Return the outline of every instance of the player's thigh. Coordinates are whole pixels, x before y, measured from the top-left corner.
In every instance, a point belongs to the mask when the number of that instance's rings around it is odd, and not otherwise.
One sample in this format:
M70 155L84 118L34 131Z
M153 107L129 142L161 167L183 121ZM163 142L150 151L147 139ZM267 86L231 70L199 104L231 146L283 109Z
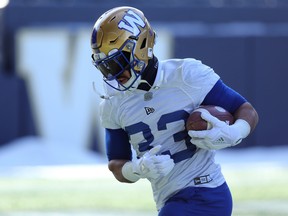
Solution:
M182 216L187 215L187 209L185 208L190 207L186 205L188 204L184 202L175 201L171 201L171 202L166 203L164 207L161 210L158 215L159 216Z
M204 214L202 215L217 216L231 216L233 204L231 195L230 190L226 183L224 183L224 184L216 188L201 188L197 194L196 194L198 202L197 203L197 208ZM203 214L198 214L201 215Z
M231 216L232 212L232 199L230 191L226 183L216 188L188 188L184 189L169 199L159 213L159 216L178 216L182 215L197 216Z

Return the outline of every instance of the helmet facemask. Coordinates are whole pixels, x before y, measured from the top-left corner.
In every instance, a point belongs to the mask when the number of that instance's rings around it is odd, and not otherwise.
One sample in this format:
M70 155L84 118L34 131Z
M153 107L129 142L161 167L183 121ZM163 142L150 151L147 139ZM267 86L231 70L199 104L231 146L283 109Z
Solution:
M141 78L140 78L146 66L144 62L139 60L135 56L134 51L136 42L133 40L127 40L119 50L114 49L107 53L111 55L107 56L103 53L92 54L92 62L95 67L103 74L103 79L108 85L117 90L121 91L125 91L131 88L137 88L138 85ZM123 84L116 79L120 76L125 70L129 71L131 75L130 79L124 84ZM113 85L112 81L117 80L118 86ZM124 49L132 51L130 52L122 50ZM141 70L135 70L139 68Z

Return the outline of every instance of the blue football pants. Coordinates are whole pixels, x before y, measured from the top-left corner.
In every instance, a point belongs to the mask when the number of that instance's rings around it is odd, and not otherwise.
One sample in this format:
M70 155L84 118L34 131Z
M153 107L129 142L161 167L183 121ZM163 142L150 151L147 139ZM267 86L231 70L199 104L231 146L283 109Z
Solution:
M158 216L231 216L232 212L232 197L228 185L225 183L220 186L215 188L195 187L189 187L182 190L167 200L163 208L159 212Z

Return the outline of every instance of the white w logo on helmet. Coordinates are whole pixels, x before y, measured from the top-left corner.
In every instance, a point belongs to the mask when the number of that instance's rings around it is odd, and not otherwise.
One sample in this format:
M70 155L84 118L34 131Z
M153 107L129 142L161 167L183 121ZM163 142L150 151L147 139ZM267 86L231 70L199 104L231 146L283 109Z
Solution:
M141 26L143 28L145 26L145 22L142 20L140 16L135 13L131 10L130 9L127 13L119 23L118 26L120 29L124 29L130 32L135 36L137 36L139 35L141 31L140 32L139 26Z

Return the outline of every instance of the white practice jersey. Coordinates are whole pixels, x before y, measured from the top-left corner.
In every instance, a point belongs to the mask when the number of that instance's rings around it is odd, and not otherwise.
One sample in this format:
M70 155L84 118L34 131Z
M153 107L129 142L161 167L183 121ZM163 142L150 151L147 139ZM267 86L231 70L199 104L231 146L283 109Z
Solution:
M154 84L150 90L153 98L147 97L147 92L143 90L138 90L121 92L105 100L101 104L101 120L103 127L113 129L123 129L128 133L131 145L139 158L149 149L153 146L160 145L162 146L160 153L165 154L170 154L174 160L175 166L171 172L166 176L155 180L149 179L152 186L154 198L158 210L162 207L167 199L182 189L190 186L197 187L217 187L224 183L224 178L221 172L220 165L214 163L214 151L198 149L189 142L190 138L185 128L185 122L191 112L201 104L205 97L219 79L219 76L209 67L194 59L172 59L159 62L157 74Z

